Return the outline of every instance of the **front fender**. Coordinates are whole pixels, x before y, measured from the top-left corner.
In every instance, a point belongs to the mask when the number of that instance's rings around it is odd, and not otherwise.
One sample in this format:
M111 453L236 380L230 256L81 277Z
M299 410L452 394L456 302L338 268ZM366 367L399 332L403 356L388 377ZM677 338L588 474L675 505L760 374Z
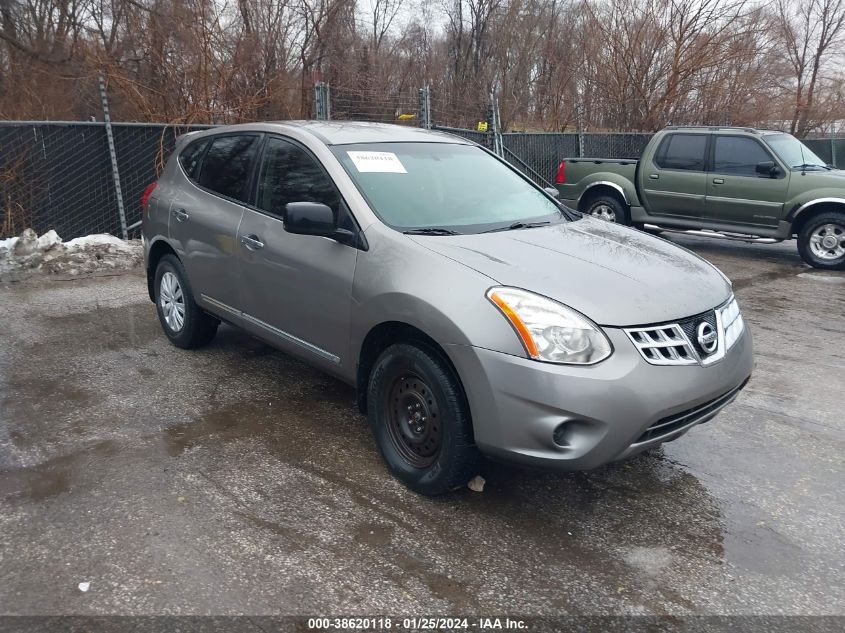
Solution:
M787 211L785 219L790 222L794 222L799 216L813 211L816 206L830 204L841 205L845 209L845 189L841 188L824 188L822 189L815 189L800 194L785 204L784 208Z
M424 237L419 242L377 223L366 230L371 249L360 253L356 266L352 297L353 304L351 313L349 358L358 359L363 341L371 329L385 322L405 323L422 331L444 348L448 345L471 345L516 355L525 355L522 345L506 320L486 297L486 292L497 281L473 269L425 247Z

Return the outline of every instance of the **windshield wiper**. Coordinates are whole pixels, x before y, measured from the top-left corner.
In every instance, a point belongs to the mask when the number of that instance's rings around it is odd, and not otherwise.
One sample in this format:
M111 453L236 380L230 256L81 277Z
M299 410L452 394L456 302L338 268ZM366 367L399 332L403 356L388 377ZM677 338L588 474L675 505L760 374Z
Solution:
M500 227L481 232L486 233L504 231L532 228L550 224L550 221L542 221L538 222L516 222L508 226L504 227Z
M458 231L442 228L429 227L425 228L416 228L403 231L404 234L411 235L459 235Z
M792 169L798 169L805 170L809 168L820 168L830 170L831 168L826 165L811 164L807 163L802 164L793 166Z

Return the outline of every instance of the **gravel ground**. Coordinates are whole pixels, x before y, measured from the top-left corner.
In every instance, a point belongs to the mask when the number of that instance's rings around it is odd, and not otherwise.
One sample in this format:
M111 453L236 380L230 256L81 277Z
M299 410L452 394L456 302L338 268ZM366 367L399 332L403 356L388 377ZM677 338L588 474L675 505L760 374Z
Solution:
M718 417L657 452L587 473L553 474L489 464L483 493L464 490L438 500L419 497L395 482L382 465L364 419L357 413L352 389L226 326L208 349L190 353L170 346L161 332L140 272L76 280L31 280L0 287L0 614L432 614L702 614L845 615L843 500L845 428L845 275L810 270L800 262L792 245L756 246L681 237L672 238L715 262L734 280L736 292L755 339L756 371L746 391Z

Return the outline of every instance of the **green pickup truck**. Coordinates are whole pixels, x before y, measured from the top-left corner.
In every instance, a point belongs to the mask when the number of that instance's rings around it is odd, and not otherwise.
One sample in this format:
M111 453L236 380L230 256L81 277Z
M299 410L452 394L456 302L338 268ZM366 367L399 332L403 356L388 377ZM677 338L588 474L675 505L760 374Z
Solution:
M838 270L845 269L845 171L833 169L793 136L781 132L729 127L670 127L656 134L646 147L640 160L620 160L593 158L567 158L560 163L556 185L563 202L585 214L642 228L650 225L657 228L746 241L773 242L797 238L798 250L803 260L813 267Z

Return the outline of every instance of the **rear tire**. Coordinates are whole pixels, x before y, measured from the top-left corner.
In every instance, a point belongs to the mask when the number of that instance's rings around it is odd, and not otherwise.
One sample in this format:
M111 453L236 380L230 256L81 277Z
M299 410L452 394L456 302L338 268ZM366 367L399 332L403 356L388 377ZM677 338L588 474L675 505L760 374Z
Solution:
M425 495L438 495L465 485L478 471L481 457L474 443L470 413L460 381L448 363L430 348L400 342L389 347L377 359L370 374L368 386L368 418L380 452L392 474L410 489Z
M615 196L608 194L601 194L589 200L584 209L584 214L595 218L630 226L630 221L628 211L624 203Z
M175 346L186 349L198 348L207 344L214 338L220 321L201 310L194 300L191 286L184 268L178 258L169 254L162 257L158 264L154 280L155 302L161 326L168 338Z
M845 213L838 211L830 211L821 213L809 219L804 225L798 235L798 251L803 261L815 268L831 270L845 270Z

